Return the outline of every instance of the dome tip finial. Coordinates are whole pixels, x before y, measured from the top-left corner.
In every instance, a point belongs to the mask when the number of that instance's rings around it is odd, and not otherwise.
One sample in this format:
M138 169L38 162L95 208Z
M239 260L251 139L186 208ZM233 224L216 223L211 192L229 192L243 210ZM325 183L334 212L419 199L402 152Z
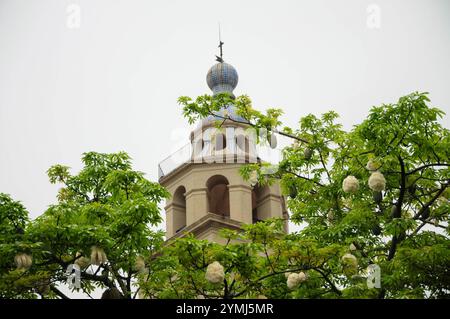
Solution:
M224 62L223 55L223 46L224 42L221 39L221 31L220 22L218 23L219 41L219 46L218 46L220 50L220 56L217 56L216 54L216 61L220 63L222 63Z
M223 47L224 43L222 40L221 35L220 22L219 24L219 45L218 47L220 50L219 56L216 55L216 59L217 63L210 68L207 74L207 83L209 87L213 92L214 95L221 93L229 93L233 98L234 96L233 91L237 85L238 81L238 75L236 70L233 66L229 64L224 62L223 55Z

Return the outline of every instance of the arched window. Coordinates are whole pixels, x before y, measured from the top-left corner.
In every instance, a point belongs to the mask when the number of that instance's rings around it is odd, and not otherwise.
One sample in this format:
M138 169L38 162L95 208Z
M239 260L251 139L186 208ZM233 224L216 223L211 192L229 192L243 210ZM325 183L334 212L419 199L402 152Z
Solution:
M250 129L245 130L241 128L237 128L234 133L235 135L234 141L235 143L235 152L237 156L239 162L256 162L257 157L256 140L256 135L255 130L248 130Z
M194 160L201 159L203 155L205 145L205 141L201 138L195 141L194 141L192 145L193 145L192 156Z
M217 133L214 137L213 139L214 143L214 151L221 151L225 149L227 145L226 144L226 138L225 134L219 133Z
M229 199L228 180L223 176L219 175L215 175L208 180L206 184L208 192L208 211L212 213L228 217L230 216L230 204Z
M173 228L175 232L176 233L183 229L186 225L186 200L185 196L186 190L184 186L179 186L176 190L173 196L173 202L172 200L174 214L173 215Z
M241 152L245 154L248 154L250 150L249 143L249 139L243 134L241 134L236 136L236 144L239 149L238 152L240 151Z

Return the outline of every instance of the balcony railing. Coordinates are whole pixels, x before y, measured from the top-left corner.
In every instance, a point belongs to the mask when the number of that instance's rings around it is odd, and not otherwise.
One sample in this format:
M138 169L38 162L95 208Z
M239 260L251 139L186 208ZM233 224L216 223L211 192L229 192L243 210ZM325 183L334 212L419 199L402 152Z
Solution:
M210 146L207 141L201 151L193 152L194 148L191 143L185 145L160 162L158 166L158 174L159 178L162 178L181 166L190 163L251 163L260 160L273 164L276 164L280 161L283 147L272 148L268 145L258 144L253 152L243 152L236 143L229 143L222 151L208 151Z
M192 144L188 143L167 157L159 163L158 168L158 177L160 178L170 173L183 164L191 162L192 154Z

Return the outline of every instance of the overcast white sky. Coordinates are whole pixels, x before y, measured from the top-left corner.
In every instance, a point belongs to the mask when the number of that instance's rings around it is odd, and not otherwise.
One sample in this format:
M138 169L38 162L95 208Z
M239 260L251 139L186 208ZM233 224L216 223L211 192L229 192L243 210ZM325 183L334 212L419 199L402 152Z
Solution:
M280 107L285 110L286 124L295 125L300 117L310 113L318 114L334 108L340 115L342 123L348 128L363 120L371 106L396 101L398 97L416 90L429 91L433 104L450 114L450 1L427 0L369 1L360 0L300 1L137 1L87 0L81 1L45 0L0 0L0 190L23 202L34 218L42 213L55 198L58 187L49 183L45 172L52 165L58 163L68 165L75 171L81 168L80 157L85 151L113 152L125 150L133 157L135 168L146 173L149 179L156 180L158 162L186 142L189 128L176 101L180 95L195 96L209 92L205 79L207 70L214 62L218 39L217 24L221 21L225 60L236 67L241 79L234 93L251 95L257 108ZM380 28L367 27L369 4L376 4L380 10ZM77 4L81 10L80 28L69 28L67 23L71 10L70 4ZM441 122L449 128L448 116Z

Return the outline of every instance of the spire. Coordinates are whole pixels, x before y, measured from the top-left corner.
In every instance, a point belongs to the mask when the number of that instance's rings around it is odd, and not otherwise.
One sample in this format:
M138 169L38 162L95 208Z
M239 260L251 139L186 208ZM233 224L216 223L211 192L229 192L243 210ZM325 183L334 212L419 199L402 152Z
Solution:
M224 42L222 42L221 38L221 34L220 21L219 23L219 46L218 46L220 50L220 56L217 56L216 54L216 61L220 63L222 63L224 62L223 57L223 46Z
M238 76L237 72L233 66L229 64L224 62L223 55L223 47L224 43L221 38L221 34L220 23L219 24L219 44L220 56L216 55L216 59L217 63L210 68L207 74L207 83L209 87L213 92L214 95L219 93L223 93L225 92L230 93L233 98L234 96L233 91L237 85L238 81Z

